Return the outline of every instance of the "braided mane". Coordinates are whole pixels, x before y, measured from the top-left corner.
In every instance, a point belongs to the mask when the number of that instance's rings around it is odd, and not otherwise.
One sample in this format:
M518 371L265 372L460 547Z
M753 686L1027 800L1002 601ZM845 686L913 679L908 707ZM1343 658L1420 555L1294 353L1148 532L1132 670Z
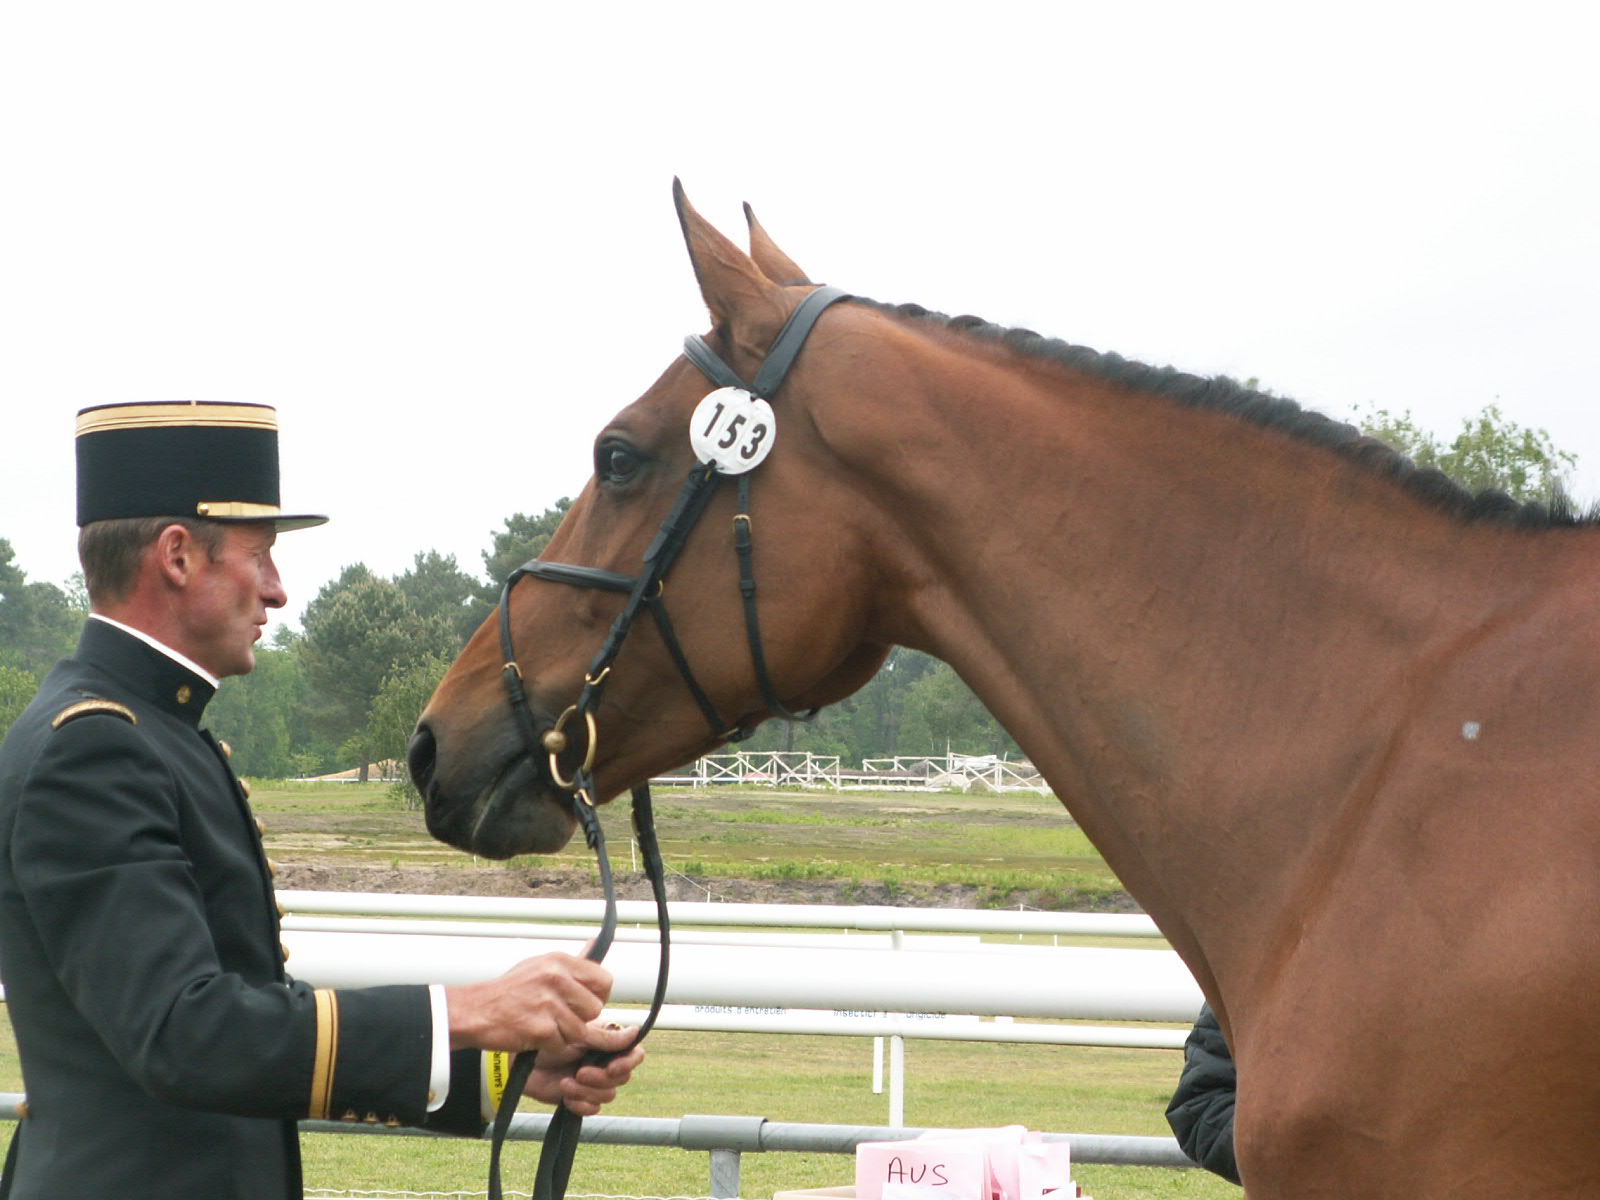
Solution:
M1600 508L1581 515L1560 491L1547 502L1519 502L1497 488L1473 492L1434 467L1422 467L1388 444L1362 433L1354 426L1301 407L1297 402L1253 389L1225 376L1199 377L1168 367L1156 367L1039 334L1026 328L1008 328L968 315L953 317L913 304L892 305L857 297L858 302L879 311L940 326L986 342L1001 345L1024 356L1038 358L1186 406L1225 413L1330 450L1387 479L1433 508L1468 523L1490 523L1528 529L1566 528L1600 525Z

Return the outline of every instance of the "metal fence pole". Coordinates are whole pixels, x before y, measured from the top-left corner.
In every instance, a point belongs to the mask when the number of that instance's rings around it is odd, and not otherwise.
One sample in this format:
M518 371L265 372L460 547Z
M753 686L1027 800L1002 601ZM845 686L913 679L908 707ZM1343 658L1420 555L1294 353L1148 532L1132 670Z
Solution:
M710 1154L710 1196L717 1200L733 1200L740 1196L741 1153L746 1150L757 1151L762 1150L762 1130L767 1120L762 1117L707 1115L685 1115L680 1122L678 1144L685 1149L707 1149Z
M710 1186L709 1195L715 1200L737 1200L740 1194L741 1151L714 1148L710 1153Z
M677 1148L711 1154L711 1194L719 1200L731 1200L739 1195L741 1154L745 1151L822 1153L852 1156L862 1141L907 1140L929 1131L919 1127L840 1125L772 1122L757 1116L685 1116L679 1119L648 1117L608 1117L604 1115L585 1119L580 1136L582 1143ZM1172 1137L1161 1137L1041 1132L1043 1141L1070 1143L1073 1161L1084 1163L1195 1168ZM444 1134L412 1128L331 1121L301 1121L300 1128L306 1132L372 1137L453 1138ZM514 1117L509 1137L515 1141L539 1141L551 1122L549 1113L519 1113ZM17 1093L0 1093L0 1122L17 1121L24 1096ZM6 1131L0 1126L0 1141Z

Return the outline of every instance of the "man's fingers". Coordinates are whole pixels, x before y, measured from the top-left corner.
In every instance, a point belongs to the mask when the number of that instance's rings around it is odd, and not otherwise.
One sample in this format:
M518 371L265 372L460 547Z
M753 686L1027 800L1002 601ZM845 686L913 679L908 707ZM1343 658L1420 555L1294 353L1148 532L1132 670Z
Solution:
M617 1049L618 1041L589 1038L590 1023L600 1017L611 990L611 974L601 965L563 953L552 953L522 960L496 980L446 988L452 1048L471 1046L504 1050L553 1049L568 1045L594 1045L607 1049Z
M539 960L528 960L540 964L537 974L539 983L545 986L587 1022L597 1019L611 991L612 977L605 968L586 959L577 959L562 955L551 955L560 961L544 963Z
M582 1066L571 1076L561 1079L559 1085L562 1101L577 1114L587 1116L597 1114L604 1105L614 1100L618 1090L630 1080L632 1073L644 1059L643 1047L636 1047L626 1054L619 1056L603 1066Z
M587 1025L582 1038L583 1044L595 1049L613 1051L620 1051L629 1047L637 1036L636 1028L591 1022Z
M627 1082L633 1072L644 1060L645 1052L642 1045L634 1047L625 1054L620 1054L605 1064L580 1066L572 1077L580 1085L596 1087L615 1087Z

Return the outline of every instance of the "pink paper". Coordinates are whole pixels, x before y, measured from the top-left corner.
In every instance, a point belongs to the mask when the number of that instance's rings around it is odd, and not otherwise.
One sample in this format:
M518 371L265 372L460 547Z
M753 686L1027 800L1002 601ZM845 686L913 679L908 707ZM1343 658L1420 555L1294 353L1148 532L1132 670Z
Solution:
M931 1130L912 1141L864 1143L857 1147L856 1200L1044 1200L1059 1191L1062 1198L1072 1196L1069 1146L1065 1143L1043 1143L1039 1135L1019 1126L957 1130Z
M909 1200L908 1188L929 1200L935 1197L948 1197L957 1200L989 1200L989 1173L987 1156L982 1143L963 1141L937 1142L915 1140L895 1142L863 1143L856 1148L856 1200L883 1200L886 1186L897 1200Z

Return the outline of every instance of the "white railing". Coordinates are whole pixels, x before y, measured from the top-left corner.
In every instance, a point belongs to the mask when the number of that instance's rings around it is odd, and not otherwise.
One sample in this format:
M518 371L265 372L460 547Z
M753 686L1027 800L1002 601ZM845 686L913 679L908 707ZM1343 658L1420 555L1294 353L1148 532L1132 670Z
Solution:
M788 905L674 901L669 907L674 928L699 926L1012 935L1043 935L1098 938L1161 938L1160 931L1149 917L1142 914L1083 913L1005 909L933 909L878 905ZM512 921L599 924L605 908L600 900L516 898L506 897L341 892L284 889L276 895L293 918L309 918L314 914L379 917L440 918L490 923L487 933L500 933L493 923ZM653 924L656 916L653 901L619 901L618 920L625 924Z
M947 754L942 756L904 756L863 760L863 772L871 775L917 782L932 789L969 789L977 782L997 792L1022 791L1049 794L1050 788L1037 770L1028 761L1012 762L995 755L981 756Z
M781 1034L815 1033L875 1037L879 1066L885 1036L891 1052L890 1123L903 1124L903 1037L1085 1045L1178 1048L1202 1000L1193 978L1171 950L983 942L973 937L911 936L911 931L1066 936L1159 936L1149 919L1138 915L894 908L883 906L802 906L687 903L671 906L677 936L661 1028ZM497 976L522 958L554 950L576 953L592 934L601 912L599 902L283 891L284 939L296 977L319 986L356 987L408 982L463 983ZM655 928L622 928L608 958L615 1005L646 1005L656 984ZM622 902L618 916L625 922L654 921L651 902ZM608 1009L609 1020L637 1024L643 1008ZM803 927L872 931L825 937L792 932ZM1106 1027L1105 1021L1173 1023L1177 1028Z
M705 756L681 772L652 779L653 785L702 787L735 785L862 790L968 790L980 786L996 792L1023 791L1048 795L1051 790L1038 771L1025 761L1013 762L994 756L972 756L955 754L907 756L864 760L860 770L841 767L839 756L796 752L740 752Z
M807 752L759 752L742 751L731 754L703 756L684 773L662 777L651 782L699 787L729 784L841 789L840 758L836 755L818 755Z
M781 1031L767 1018L795 1010L817 1010L835 1017L912 1012L1091 1020L1187 1021L1198 1008L1200 993L1172 951L988 942L969 935L1158 939L1160 931L1144 915L690 902L671 905L676 959L667 999L681 1011L700 1010L683 1028L751 1029L752 1014L774 1032L816 1032L815 1021ZM604 909L598 901L375 894L285 890L277 894L286 911L283 926L298 977L354 986L405 981L425 969L431 982L464 982L497 974L526 955L580 946L592 936ZM654 903L622 901L616 946L607 962L616 977L613 994L619 1003L645 1002L654 988ZM1169 1036L1148 1038L1149 1031L1085 1031L1080 1027L1051 1026L1044 1036L1019 1025L991 1032L946 1034L944 1025L920 1028L914 1036L1088 1044L1171 1045ZM834 1025L828 1032L881 1034L860 1024ZM807 928L855 931L830 935L797 933Z
M1202 1001L1192 976L1170 950L982 942L972 935L1159 938L1154 924L1141 915L896 908L885 906L808 906L684 903L670 906L675 927L672 972L659 1028L874 1038L874 1092L882 1093L885 1044L889 1051L887 1126L781 1125L759 1117L589 1118L582 1140L640 1145L674 1145L711 1153L711 1196L739 1196L739 1154L745 1150L807 1150L849 1154L858 1142L915 1135L904 1123L904 1038L1177 1049ZM458 983L490 978L530 955L555 950L577 953L601 917L600 902L284 890L284 941L295 977L316 986L355 987L407 982ZM637 1025L653 990L656 967L655 929L623 927L605 963L615 981L605 1019ZM1191 1166L1170 1138L1047 1133L1049 1139L1071 1140L1077 1161L1172 1166ZM549 1121L544 1114L519 1114L511 1136L537 1139ZM654 904L622 901L618 917L625 923L654 922ZM303 1128L336 1133L409 1132L341 1123L305 1122ZM14 1118L20 1096L0 1095L0 1119ZM1084 1021L1135 1021L1143 1026L1094 1026ZM830 936L794 930L850 930Z
M974 950L793 948L758 945L686 945L675 948L667 1001L676 1004L885 1012L934 1012L1074 1020L1177 1022L1193 1020L1202 996L1186 968L1172 951L999 945ZM360 987L412 982L462 984L498 976L526 957L554 951L574 953L585 939L477 938L437 935L285 931L295 977L319 986ZM654 989L657 955L653 946L619 941L605 961L614 978L612 998L622 1004L647 1003Z

